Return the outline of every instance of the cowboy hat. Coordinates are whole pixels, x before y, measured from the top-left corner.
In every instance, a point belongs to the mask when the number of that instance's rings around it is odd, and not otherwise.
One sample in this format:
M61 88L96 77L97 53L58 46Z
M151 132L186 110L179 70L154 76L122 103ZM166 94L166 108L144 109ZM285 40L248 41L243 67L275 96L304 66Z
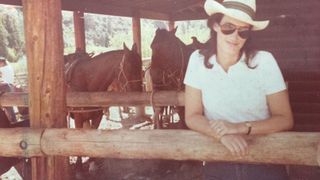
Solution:
M207 14L210 16L217 13L221 13L228 16L241 21L249 24L252 25L252 30L254 31L261 30L265 29L268 25L269 24L269 20L261 21L255 21L254 18L256 11L256 1L254 0L225 0L221 3L218 2L214 0L206 0L205 5L204 3L204 8Z

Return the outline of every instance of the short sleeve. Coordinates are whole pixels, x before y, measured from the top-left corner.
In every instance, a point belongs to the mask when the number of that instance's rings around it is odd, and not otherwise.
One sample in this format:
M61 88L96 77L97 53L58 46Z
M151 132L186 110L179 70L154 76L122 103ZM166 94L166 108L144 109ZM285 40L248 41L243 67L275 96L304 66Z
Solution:
M275 59L271 53L263 51L261 51L256 55L255 59L258 61L257 63L260 74L261 82L266 94L268 95L276 93L285 90L286 88L285 82L279 67Z
M184 80L184 84L199 89L201 89L201 68L201 64L203 67L203 56L199 54L199 51L197 50L191 54L188 65Z

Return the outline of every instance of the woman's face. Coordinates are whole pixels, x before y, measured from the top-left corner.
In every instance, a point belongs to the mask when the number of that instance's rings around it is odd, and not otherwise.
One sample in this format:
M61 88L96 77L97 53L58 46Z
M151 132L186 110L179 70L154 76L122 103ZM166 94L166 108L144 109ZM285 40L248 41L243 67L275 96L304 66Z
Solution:
M237 20L228 16L224 16L221 20L220 24L216 23L213 25L213 29L217 32L217 44L218 50L220 49L224 51L225 53L238 54L240 50L243 46L249 36L250 32L250 25L244 22L240 21Z

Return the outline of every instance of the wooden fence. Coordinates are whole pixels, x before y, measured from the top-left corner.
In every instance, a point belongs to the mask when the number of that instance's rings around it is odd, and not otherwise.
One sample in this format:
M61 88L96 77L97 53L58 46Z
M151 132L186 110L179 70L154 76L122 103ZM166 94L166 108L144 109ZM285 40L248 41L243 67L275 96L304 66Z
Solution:
M316 154L318 141L320 143L320 133L287 132L272 134L264 136L248 136L247 139L250 143L250 155L240 158L234 157L219 143L214 140L195 132L184 130L141 130L137 131L129 130L85 130L63 129L42 129L16 128L14 129L0 129L0 136L1 140L0 145L0 156L17 156L30 157L52 155L65 156L76 155L96 157L132 158L147 159L205 160L209 161L214 160L284 164L309 165L317 165ZM137 105L155 105L159 106L164 105L184 105L184 93L172 91L160 91L162 92L150 93L131 92L127 93L107 92L73 92L67 94L67 106L73 107L106 106ZM5 93L0 98L0 106L28 106L28 93Z
M70 156L75 155L95 157L104 157L138 159L163 159L186 160L204 160L208 161L219 160L224 161L249 162L279 164L285 164L306 165L317 166L317 161L316 157L317 149L317 144L320 140L320 133L308 133L288 132L278 133L262 136L248 136L247 139L250 145L250 150L249 155L242 157L238 157L232 156L226 148L219 142L204 135L192 131L184 130L96 130L74 129L44 129L16 128L14 129L0 129L0 136L1 140L0 145L0 156L17 156L28 157L51 156Z

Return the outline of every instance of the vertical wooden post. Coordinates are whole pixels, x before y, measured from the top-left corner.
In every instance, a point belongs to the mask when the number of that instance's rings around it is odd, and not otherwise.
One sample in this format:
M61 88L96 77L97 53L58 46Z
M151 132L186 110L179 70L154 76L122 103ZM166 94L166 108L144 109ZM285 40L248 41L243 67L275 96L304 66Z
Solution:
M138 16L136 16L132 18L132 22L133 38L133 42L137 45L137 49L140 56L142 57L141 42L141 28L140 17ZM135 108L136 112L136 116L141 117L145 115L144 106L136 106ZM144 78L143 76L142 78Z
M132 23L133 37L133 41L137 46L138 52L141 56L142 55L141 46L141 30L140 17L137 16L132 18Z
M82 52L86 52L85 39L85 33L84 16L84 12L82 11L74 11L73 15L74 19L74 23L75 41L76 49L82 51Z
M175 26L175 21L170 20L168 23L169 28L169 32L170 31L174 30Z
M66 127L66 91L64 82L63 65L63 45L62 26L61 1L53 0L22 0L24 16L24 22L28 68L29 106L29 110L31 123L31 127L40 128L51 128ZM32 158L32 179L39 180L60 180L69 179L69 163L67 157L48 157L44 158Z

